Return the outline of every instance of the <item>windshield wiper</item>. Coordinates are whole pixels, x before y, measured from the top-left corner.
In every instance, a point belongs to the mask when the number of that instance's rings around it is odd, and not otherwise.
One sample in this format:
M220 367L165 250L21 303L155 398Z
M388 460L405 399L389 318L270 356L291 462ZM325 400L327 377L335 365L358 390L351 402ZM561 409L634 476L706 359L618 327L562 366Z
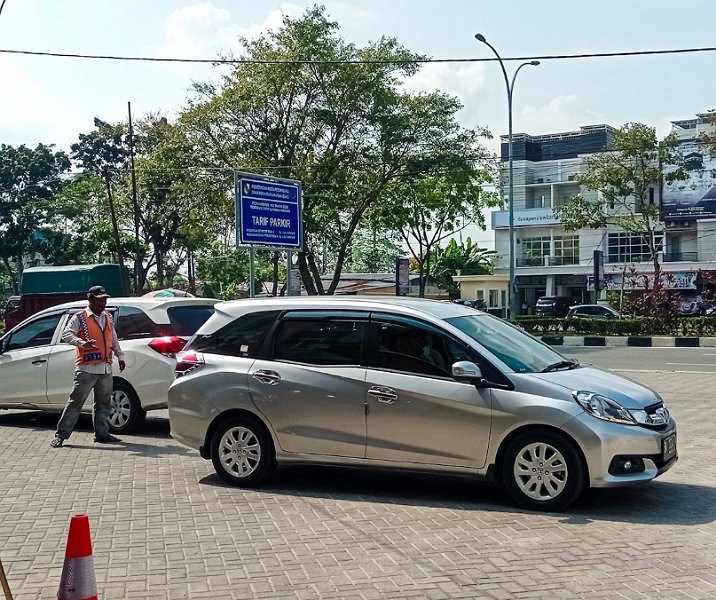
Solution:
M562 360L554 363L544 368L541 372L548 372L555 371L563 369L572 369L577 367L581 364L576 360L571 359L567 360Z

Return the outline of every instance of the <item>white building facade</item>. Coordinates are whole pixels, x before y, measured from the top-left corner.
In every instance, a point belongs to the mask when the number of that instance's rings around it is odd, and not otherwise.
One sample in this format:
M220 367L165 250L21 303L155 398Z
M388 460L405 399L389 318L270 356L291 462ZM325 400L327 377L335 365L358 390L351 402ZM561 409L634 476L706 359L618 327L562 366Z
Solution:
M604 278L608 290L634 285L634 277L629 278L627 273L654 274L652 257L642 236L627 233L613 224L601 229L566 231L552 210L578 194L590 200L599 200L598 193L580 188L575 178L584 168L583 158L587 155L612 150L615 128L607 125L592 125L573 132L536 136L513 134L513 185L517 306L532 307L539 296L550 295L570 296L578 302L593 302L594 250L602 250L604 259ZM662 219L657 237L661 267L666 275L669 287L684 294L698 294L703 286L701 275L716 270L716 157L710 157L704 150L698 136L708 129L707 114L700 114L694 119L673 122L672 129L679 139L679 146L686 159L689 178L660 188L657 183L649 192L648 202L660 204ZM507 209L491 213L498 259L495 274L509 274L509 221ZM508 159L507 137L503 135L501 158L505 173Z

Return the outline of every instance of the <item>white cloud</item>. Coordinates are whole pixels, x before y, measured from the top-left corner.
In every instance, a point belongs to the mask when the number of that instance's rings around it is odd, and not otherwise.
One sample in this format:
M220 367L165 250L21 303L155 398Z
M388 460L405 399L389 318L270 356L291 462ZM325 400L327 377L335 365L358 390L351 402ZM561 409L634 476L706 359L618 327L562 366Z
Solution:
M485 66L480 63L429 63L424 65L418 73L406 81L404 86L407 90L415 92L427 92L440 91L457 97L464 106L458 115L458 121L466 127L487 126L487 119L484 113L485 101L488 91L486 80Z
M353 4L339 0L335 0L325 2L326 10L330 18L338 22L343 30L363 31L371 34L367 37L376 38L380 36L372 34L380 24L384 21L377 12L359 5Z
M571 95L561 95L553 98L546 104L539 106L527 105L519 112L519 117L515 119L520 124L514 129L514 133L525 132L534 135L572 131L578 130L580 126L607 123L609 122L602 114L585 108L582 100L577 94Z

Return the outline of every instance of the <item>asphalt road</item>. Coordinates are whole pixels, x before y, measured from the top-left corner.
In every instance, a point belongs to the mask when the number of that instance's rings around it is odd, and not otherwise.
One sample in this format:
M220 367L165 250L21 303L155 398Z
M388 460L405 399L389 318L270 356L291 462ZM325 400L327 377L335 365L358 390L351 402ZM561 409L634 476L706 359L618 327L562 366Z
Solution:
M649 348L633 347L556 347L554 348L569 358L577 358L580 362L593 364L600 367L627 374L642 373L648 379L648 373L674 373L698 375L709 375L716 374L716 348L669 348L653 347Z

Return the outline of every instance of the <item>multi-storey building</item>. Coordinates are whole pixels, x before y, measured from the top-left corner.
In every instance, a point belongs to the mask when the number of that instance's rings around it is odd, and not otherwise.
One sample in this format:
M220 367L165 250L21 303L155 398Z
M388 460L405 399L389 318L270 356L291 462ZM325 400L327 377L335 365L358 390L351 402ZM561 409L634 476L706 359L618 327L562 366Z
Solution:
M604 272L607 288L634 287L636 279L625 275L627 271L653 275L653 260L643 236L625 232L614 224L604 228L566 231L552 210L579 193L589 200L599 200L599 193L580 188L576 177L584 167L583 159L586 155L613 150L615 128L607 125L592 125L573 132L534 136L523 134L513 135L513 190L515 241L515 272L518 306L533 306L540 295L569 296L580 302L592 302L595 298L591 284L594 250L602 250L605 264ZM649 191L649 202L660 204L662 219L656 235L660 263L671 289L694 294L701 290L700 272L716 269L716 157L707 156L698 137L708 126L706 113L692 119L673 122L672 127L686 160L689 178L660 188L657 184ZM509 274L509 222L507 209L493 212L492 221L498 258L495 273L502 276ZM501 159L505 167L508 160L507 136L502 136Z

